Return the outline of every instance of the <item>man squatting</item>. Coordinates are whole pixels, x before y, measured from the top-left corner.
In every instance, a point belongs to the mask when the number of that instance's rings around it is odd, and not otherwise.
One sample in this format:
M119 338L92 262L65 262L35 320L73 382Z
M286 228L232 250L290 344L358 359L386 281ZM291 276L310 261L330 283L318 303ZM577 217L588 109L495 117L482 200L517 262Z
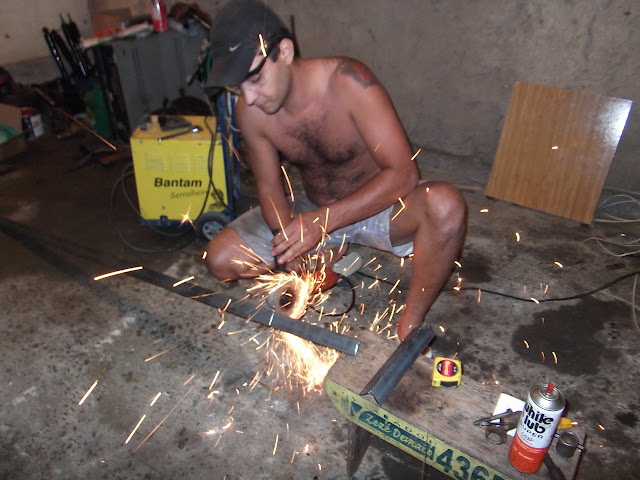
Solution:
M274 268L274 260L292 270L301 256L315 249L324 238L327 250L334 249L334 261L341 257L350 242L392 252L399 256L413 255L413 265L407 297L397 325L398 338L403 341L412 327L420 324L450 275L463 243L466 226L466 205L460 194L450 185L440 182L419 183L418 173L407 137L388 94L367 66L351 58L299 58L290 32L275 13L258 0L230 1L221 9L211 29L212 62L208 84L214 86L235 86L240 93L236 108L239 128L247 147L248 161L256 181L260 206L240 216L213 238L207 247L206 261L209 272L221 281L256 276ZM296 198L293 206L287 199L280 166L280 154L299 170L306 198ZM257 270L248 266L256 261L241 245L248 247L267 263Z

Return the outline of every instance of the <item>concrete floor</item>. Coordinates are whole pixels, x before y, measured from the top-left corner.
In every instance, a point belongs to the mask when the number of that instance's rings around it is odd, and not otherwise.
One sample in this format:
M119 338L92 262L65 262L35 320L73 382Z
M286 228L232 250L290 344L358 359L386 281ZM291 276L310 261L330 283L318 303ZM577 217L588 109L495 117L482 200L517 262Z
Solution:
M217 310L124 275L95 283L92 278L109 269L53 250L46 259L7 236L0 233L0 304L0 359L2 364L0 390L0 479L60 479L83 478L128 479L239 479L345 479L346 423L323 393L277 390L269 378L252 385L255 374L266 367L266 357L251 340L259 328L236 317L223 315ZM483 184L462 176L430 171L428 166L445 163L446 159L425 154L420 157L424 177L447 179L458 186L469 203L469 232L459 272L467 291L453 292L454 276L426 319L447 329L434 343L434 350L450 356L457 351L467 377L493 384L502 391L524 399L529 386L552 379L568 397L568 415L587 432L587 447L576 478L640 478L640 440L638 380L640 334L631 314L633 277L586 298L537 305L487 293L492 290L524 297L563 297L585 292L640 267L638 257L617 258L607 254L590 240L593 229L564 219L486 198ZM178 278L193 275L200 286L241 298L250 281L222 285L207 275L200 257L206 243L199 238L176 252L143 255L125 246L114 233L108 211L109 194L124 165L103 166L95 161L82 165L77 141L45 137L31 142L28 153L3 166L0 178L0 216ZM415 479L440 477L412 458L376 440L366 455L355 479ZM177 243L141 228L120 199L115 212L125 235L137 245L153 249L171 247ZM385 274L406 279L395 258L357 247L366 260L375 255ZM389 301L372 293L361 300L370 312ZM124 442L144 414L144 420L128 444ZM97 379L98 384L82 405L78 403ZM327 301L338 305L344 300L339 292ZM213 378L216 393L208 399ZM483 290L479 304L477 287Z

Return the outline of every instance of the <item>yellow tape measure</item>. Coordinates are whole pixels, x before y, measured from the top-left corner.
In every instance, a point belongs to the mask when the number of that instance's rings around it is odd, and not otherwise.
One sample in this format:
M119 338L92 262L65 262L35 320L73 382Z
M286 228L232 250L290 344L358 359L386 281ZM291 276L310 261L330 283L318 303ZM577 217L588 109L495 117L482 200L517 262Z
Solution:
M461 382L462 369L461 362L457 360L440 357L436 357L434 360L434 365L432 381L432 385L436 387L444 386L445 387L459 386Z

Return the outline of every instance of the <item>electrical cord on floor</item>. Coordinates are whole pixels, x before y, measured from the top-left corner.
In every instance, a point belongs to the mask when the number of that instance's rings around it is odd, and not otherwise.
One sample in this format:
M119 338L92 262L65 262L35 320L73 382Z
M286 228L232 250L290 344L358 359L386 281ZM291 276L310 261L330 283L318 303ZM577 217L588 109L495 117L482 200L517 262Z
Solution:
M582 298L594 294L611 286L625 279L633 276L640 275L640 270L636 270L623 275L622 275L603 285L587 292L566 297L540 299L536 299L534 303L539 303L559 301L567 301ZM480 290L483 293L488 293L520 301L533 302L532 298L526 298L486 289L479 287L462 287L458 290L476 291ZM390 285L394 285L394 283L388 281L365 273L361 271L356 272L357 273L363 276L386 283ZM407 288L401 285L400 284L401 288Z
M349 285L351 293L351 300L350 304L345 311L338 313L326 313L322 312L323 316L332 317L342 316L345 315L351 311L355 305L355 301L356 299L354 286L348 278L344 276L340 275L337 281L343 280ZM311 305L310 308L316 312L321 313L321 311L317 309Z

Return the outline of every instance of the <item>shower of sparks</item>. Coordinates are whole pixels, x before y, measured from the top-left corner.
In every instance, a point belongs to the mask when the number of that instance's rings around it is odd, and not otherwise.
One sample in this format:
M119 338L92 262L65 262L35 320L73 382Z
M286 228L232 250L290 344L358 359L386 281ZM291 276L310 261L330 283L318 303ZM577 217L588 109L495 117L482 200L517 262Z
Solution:
M150 406L154 406L154 405L158 399L161 395L161 392L158 392L153 399L150 404Z
M143 269L143 267L141 266L135 266L137 267L133 267L116 271L101 275L94 277L94 281L96 281L109 277L129 272Z
M194 279L196 277L192 275L181 280L180 280L172 285L174 287L176 287L182 284Z
M402 198L399 197L398 199L402 206L400 210L391 218L391 222L392 221L405 209L405 205L402 199Z
M560 262L557 261L553 263L559 267L559 268L563 268L563 266Z
M139 427L146 417L146 414L143 414L141 418L128 437L125 441L124 444L128 444L128 443L135 433Z
M266 49L266 45L264 41L264 39L261 33L259 33L259 37L260 45L261 50L264 57L267 57Z
M555 352L556 351L552 351L552 354L554 358L554 363L556 364L558 363L557 356Z
M515 232L516 241L519 242L520 240L520 234L517 232Z
M281 168L285 177L287 184L289 188L291 200L292 202L295 201L293 191L292 186L285 168L284 165L281 165Z
M421 147L420 149L418 149L416 153L411 157L411 161L414 161L417 156L418 156L421 151Z
M98 380L96 380L78 403L80 405L82 405L86 399L91 393L97 385L98 384Z

